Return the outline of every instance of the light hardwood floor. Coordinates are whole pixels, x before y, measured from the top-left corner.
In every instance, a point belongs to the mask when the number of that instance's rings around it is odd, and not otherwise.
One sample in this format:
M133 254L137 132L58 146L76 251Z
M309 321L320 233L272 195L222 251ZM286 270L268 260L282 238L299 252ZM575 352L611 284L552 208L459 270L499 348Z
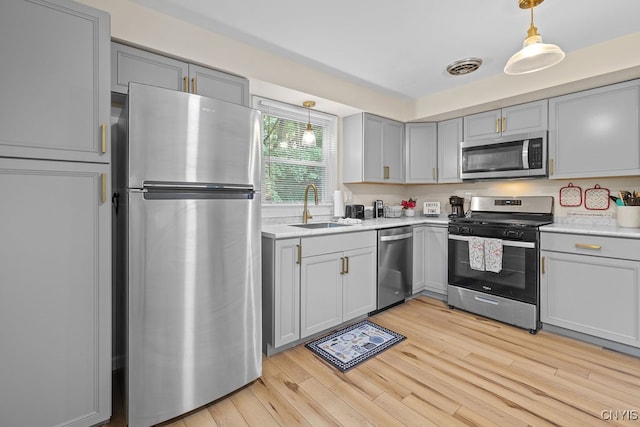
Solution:
M264 357L262 377L248 386L208 406L162 425L176 427L245 426L326 426L330 425L485 426L543 426L640 425L640 359L543 331L534 336L523 330L457 310L450 310L445 303L425 297L419 297L370 318L374 322L404 335L407 339L346 373L334 369L301 345L268 358ZM123 426L122 403L119 396L114 396L114 416L108 427Z

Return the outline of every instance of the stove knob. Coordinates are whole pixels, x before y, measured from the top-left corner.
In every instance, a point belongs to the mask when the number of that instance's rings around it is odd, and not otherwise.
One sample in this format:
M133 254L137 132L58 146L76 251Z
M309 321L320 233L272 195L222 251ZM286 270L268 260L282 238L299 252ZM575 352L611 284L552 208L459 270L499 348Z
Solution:
M472 232L472 228L468 226L463 226L465 227L460 227L460 233L463 234L471 234Z

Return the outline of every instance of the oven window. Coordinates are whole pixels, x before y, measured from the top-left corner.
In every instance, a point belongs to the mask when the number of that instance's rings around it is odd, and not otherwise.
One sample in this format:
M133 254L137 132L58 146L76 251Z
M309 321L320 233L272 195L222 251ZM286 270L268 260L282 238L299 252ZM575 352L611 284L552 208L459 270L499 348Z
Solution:
M479 172L494 171L523 170L522 149L523 144L520 140L519 142L512 142L475 147L463 148L462 155L462 164L463 172Z
M468 242L450 239L448 243L449 259L449 284L478 291L513 299L537 305L537 289L538 285L537 274L538 269L537 252L536 248L526 248L503 245L502 268L499 273L475 270L470 267Z

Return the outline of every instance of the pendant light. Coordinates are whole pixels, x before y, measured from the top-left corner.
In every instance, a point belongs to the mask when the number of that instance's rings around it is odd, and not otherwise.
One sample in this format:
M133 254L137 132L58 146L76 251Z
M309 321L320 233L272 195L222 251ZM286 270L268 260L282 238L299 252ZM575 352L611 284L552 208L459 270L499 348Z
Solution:
M308 147L312 147L316 146L316 138L310 122L310 109L316 105L315 101L304 101L303 106L308 109L308 122L304 133L302 139L302 145Z
M552 66L558 63L564 59L565 54L558 46L551 44L544 44L540 35L534 25L533 14L533 8L545 0L519 0L519 7L522 9L530 8L531 18L531 22L526 39L523 44L523 48L512 56L507 63L504 69L505 74L515 75L535 72Z

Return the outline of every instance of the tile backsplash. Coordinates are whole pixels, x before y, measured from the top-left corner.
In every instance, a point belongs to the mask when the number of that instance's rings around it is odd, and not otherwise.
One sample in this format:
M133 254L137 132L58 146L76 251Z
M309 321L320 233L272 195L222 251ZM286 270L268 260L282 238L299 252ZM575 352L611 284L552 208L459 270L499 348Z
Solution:
M612 177L562 180L548 179L535 179L484 181L452 184L412 185L349 184L343 184L343 190L351 193L353 202L370 206L375 199L382 199L385 203L398 204L409 197L416 199L419 207L426 201L440 201L442 213L450 213L449 196L455 196L463 197L469 193L475 196L532 196L541 195L554 197L554 215L573 222L579 218L589 218L597 220L610 220L615 217L615 204L611 202L609 208L605 210L593 210L585 208L584 199L584 191L597 185L608 190L615 196L621 190L640 191L640 175L631 177ZM582 205L573 207L560 206L559 199L559 192L562 187L566 187L570 183L582 189ZM469 208L469 203L465 201L465 209Z

